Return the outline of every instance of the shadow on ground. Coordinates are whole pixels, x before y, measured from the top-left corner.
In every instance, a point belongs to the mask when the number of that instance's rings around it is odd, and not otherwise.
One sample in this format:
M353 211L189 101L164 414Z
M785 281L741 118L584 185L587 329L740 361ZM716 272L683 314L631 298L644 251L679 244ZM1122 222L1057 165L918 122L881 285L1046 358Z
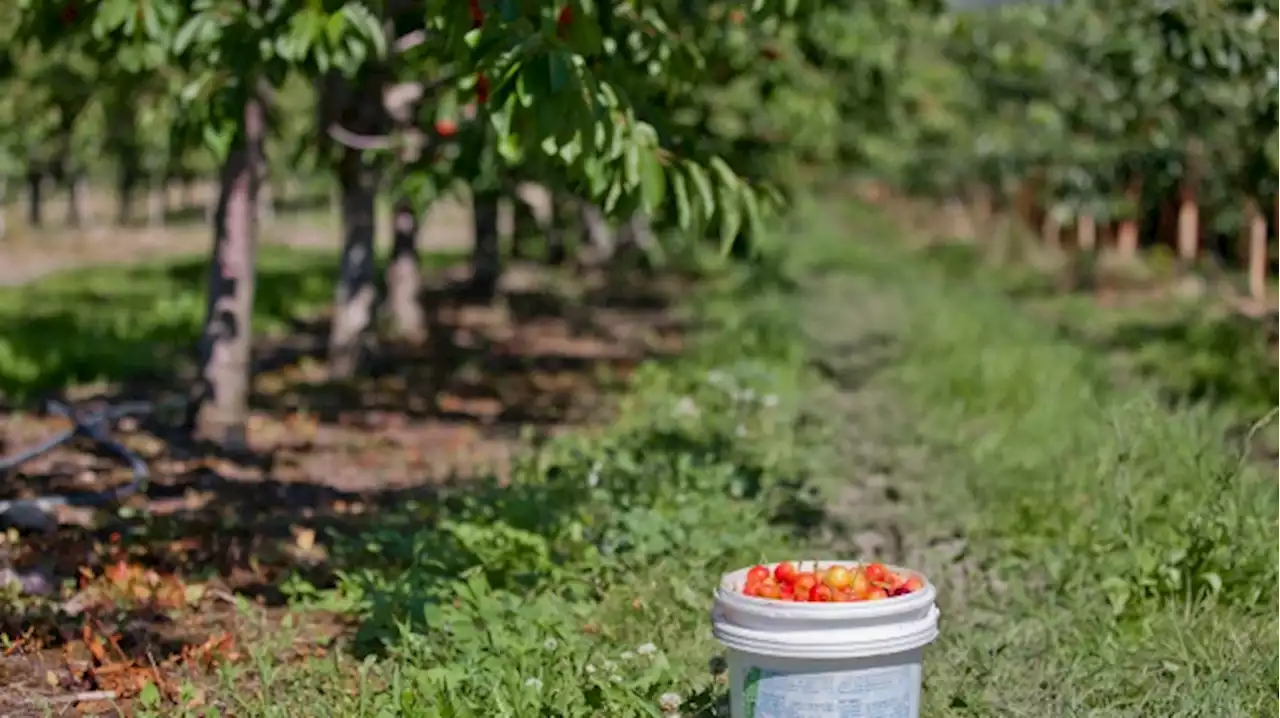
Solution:
M438 546L406 545L405 536L437 536L421 532L449 505L454 516L486 511L536 533L583 498L558 489L508 486L513 458L538 441L603 415L608 394L640 361L680 351L684 323L669 306L683 280L586 272L571 277L528 266L514 266L494 303L468 302L440 268L453 258L431 259L433 281L421 298L430 319L430 340L421 346L387 343L370 350L365 374L352 381L329 381L321 358L333 281L332 255L264 248L255 320L264 337L256 351L250 455L228 456L186 440L165 417L120 429L125 440L146 458L155 475L144 496L131 500L120 515L63 511L59 531L0 543L0 562L72 587L45 599L0 603L0 634L21 637L33 657L79 643L86 615L118 627L124 655L169 655L195 640L181 631L181 615L199 616L207 635L239 619L231 594L251 597L273 616L287 599L286 585L325 587L339 571L355 572L368 563L372 546L383 541L382 561L411 563L426 555L446 566L464 561L459 540L440 533ZM92 380L108 385L97 398L153 398L179 388L203 310L204 262L192 260L141 268L98 270L61 276L0 296L7 334L0 342L0 386L20 405ZM128 479L110 458L66 446L31 462L0 484L0 498L101 489ZM0 452L8 453L58 431L58 419L14 411L0 418ZM172 581L202 589L172 603L163 590Z

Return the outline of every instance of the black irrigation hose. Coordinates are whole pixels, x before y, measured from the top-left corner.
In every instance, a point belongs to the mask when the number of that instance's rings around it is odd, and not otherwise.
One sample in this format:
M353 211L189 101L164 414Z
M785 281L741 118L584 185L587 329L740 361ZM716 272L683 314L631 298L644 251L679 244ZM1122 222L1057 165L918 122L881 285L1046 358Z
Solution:
M116 421L126 417L144 415L155 411L157 407L150 402L130 402L88 411L77 411L62 402L51 401L48 405L49 413L67 418L73 422L73 427L58 434L35 446L6 457L0 457L0 474L5 473L77 437L84 437L127 464L132 471L132 479L129 483L103 491L74 494L53 494L24 499L0 500L0 523L21 528L44 528L50 524L50 516L58 506L99 507L123 501L142 489L150 477L149 469L141 457L110 437L110 432Z

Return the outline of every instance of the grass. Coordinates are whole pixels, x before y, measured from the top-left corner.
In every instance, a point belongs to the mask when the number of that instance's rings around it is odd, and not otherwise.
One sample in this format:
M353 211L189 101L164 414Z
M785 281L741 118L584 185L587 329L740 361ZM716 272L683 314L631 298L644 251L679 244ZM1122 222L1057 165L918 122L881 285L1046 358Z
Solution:
M721 573L757 560L839 553L874 555L923 568L940 588L943 620L941 639L926 652L925 716L1274 716L1277 676L1277 488L1226 434L1242 421L1239 404L1187 401L1169 408L1157 378L1118 374L1106 349L1061 334L994 284L955 274L891 241L896 229L874 214L822 205L792 230L794 292L732 270L708 281L687 301L701 321L691 350L678 360L642 365L611 424L555 438L519 464L508 487L492 482L459 488L440 500L387 510L374 531L326 536L339 582L329 589L294 580L286 587L300 620L264 624L247 660L226 665L205 698L168 703L156 693L142 696L141 716L662 716L678 698L681 716L723 715L726 677L707 619L709 595ZM308 611L339 613L355 630L321 658L291 658ZM317 279L316 291L288 287L293 297L328 300Z
M947 601L942 639L928 656L926 715L1143 716L1217 716L1274 715L1276 672L1276 485L1262 468L1242 462L1243 446L1225 437L1241 420L1239 405L1196 403L1170 408L1161 400L1162 386L1150 380L1117 381L1108 356L1093 345L1070 342L1009 298L1001 286L948 275L929 259L877 243L839 245L816 259L829 270L827 302L881 307L872 323L897 345L895 360L874 384L901 405L906 422L885 433L924 447L932 458L904 482L918 487L916 527L955 526L968 542L965 575L942 589ZM872 232L894 231L872 215L843 220ZM865 319L843 323L846 335L868 331ZM823 324L828 338L841 332L835 318Z
M68 270L27 285L0 290L0 398L21 402L78 384L166 378L192 354L206 310L207 261L204 255L122 267ZM319 312L331 304L337 272L337 258L332 252L267 245L260 248L254 320L255 332L269 336L287 331L293 321ZM453 261L454 255L429 253L424 261L439 266Z

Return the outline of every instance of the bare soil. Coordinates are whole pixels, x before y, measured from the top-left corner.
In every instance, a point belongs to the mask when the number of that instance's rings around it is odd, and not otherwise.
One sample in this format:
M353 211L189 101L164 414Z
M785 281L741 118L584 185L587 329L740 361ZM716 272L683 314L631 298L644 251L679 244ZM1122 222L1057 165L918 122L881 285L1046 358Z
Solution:
M41 716L48 705L66 715L130 715L132 702L147 681L171 692L183 684L200 686L219 662L246 660L248 648L265 635L303 635L287 649L300 657L323 654L346 629L339 614L296 615L287 608L282 583L295 574L323 587L333 579L330 531L350 534L376 524L380 507L435 502L443 492L488 475L506 482L516 457L564 430L595 422L609 412L609 393L641 360L681 350L682 322L669 306L682 283L584 270L572 275L521 264L507 271L496 302L481 304L461 300L449 273L431 278L426 297L432 331L423 346L384 342L371 348L366 374L355 381L330 381L322 358L327 317L308 318L292 335L259 342L249 454L232 456L189 442L173 429L172 417L121 425L119 437L145 457L154 475L145 495L129 500L126 515L64 510L57 530L41 535L0 534L0 565L43 576L52 589L47 596L0 599L0 717ZM0 283L21 283L68 267L133 261L205 251L207 227L14 237L0 249ZM33 461L0 484L0 497L100 489L129 480L123 468L83 447L65 446ZM65 428L61 419L26 413L0 415L0 455L28 445ZM424 234L426 251L469 246L461 207L442 206ZM333 229L318 222L275 219L265 241L337 247ZM100 398L157 397L182 389L180 373Z

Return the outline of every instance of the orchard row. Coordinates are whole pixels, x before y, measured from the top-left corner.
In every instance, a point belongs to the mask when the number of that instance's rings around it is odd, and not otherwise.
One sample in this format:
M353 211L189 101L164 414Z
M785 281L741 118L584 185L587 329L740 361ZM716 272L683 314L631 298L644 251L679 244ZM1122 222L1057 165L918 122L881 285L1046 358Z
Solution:
M1028 4L995 12L953 14L928 0L757 0L750 2L570 0L333 0L20 0L1 9L0 175L27 177L32 199L48 175L75 187L76 177L111 170L118 180L123 218L140 186L193 175L218 178L209 313L201 355L207 396L194 419L215 440L234 441L243 432L254 248L264 179L272 174L329 176L341 194L343 247L330 354L335 374L354 374L372 326L374 208L379 193L395 199L397 253L406 257L399 303L412 313L417 219L434 199L463 187L474 202L477 236L490 235L497 200L522 181L550 188L554 218L575 215L589 232L612 223L639 245L656 241L666 228L740 248L814 167L869 173L909 192L963 201L982 214L1013 208L1057 244L1070 228L1088 250L1111 236L1124 253L1168 235L1187 259L1202 245L1249 228L1253 275L1269 267L1267 220L1276 195L1277 20L1274 7L1243 1L1209 8L1191 0ZM491 290L498 270L495 242L477 242L475 287Z

